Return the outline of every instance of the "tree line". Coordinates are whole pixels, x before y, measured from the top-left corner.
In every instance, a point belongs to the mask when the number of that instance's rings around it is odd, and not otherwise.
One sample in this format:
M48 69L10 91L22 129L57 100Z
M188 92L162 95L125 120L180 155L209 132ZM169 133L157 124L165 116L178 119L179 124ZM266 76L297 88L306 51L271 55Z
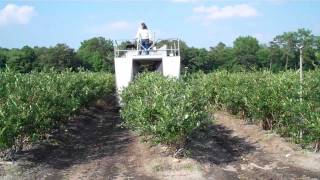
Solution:
M182 71L195 72L200 70L207 73L219 69L225 69L231 71L244 71L267 70L274 72L282 71L299 68L299 50L298 46L303 46L304 69L308 70L317 69L320 65L320 37L313 34L311 30L303 29L298 29L297 31L291 32L286 32L273 38L273 40L267 44L261 44L256 38L249 36L241 36L235 39L232 48L221 42L209 49L190 47L182 40L180 46L181 54ZM80 47L77 51L65 44L58 44L52 47L33 47L25 46L20 49L12 49L0 48L0 69L7 67L18 72L25 73L33 71L45 71L52 68L59 71L67 68L75 70L81 68L92 71L101 71L114 72L113 61L114 52L112 40L101 37L96 37L82 42Z
M221 42L208 50L204 48L190 48L184 44L182 45L181 52L182 64L192 72L200 70L206 72L210 72L219 69L226 69L230 71L241 71L264 70L268 70L275 72L284 71L290 69L299 69L299 46L303 46L303 54L304 64L303 68L307 70L315 69L320 66L320 36L313 35L312 31L305 29L299 29L294 32L286 32L273 38L273 40L267 44L260 44L256 38L249 36L239 36L233 43L233 47L229 47Z
M50 69L54 69L58 71L61 71L68 68L76 71L76 70L80 68L97 72L98 71L102 71L113 72L113 44L111 40L106 39L102 37L96 37L91 39L81 42L81 46L77 51L65 44L58 44L52 47L33 47L25 46L20 49L12 49L0 48L0 68L5 68L6 66L12 70L23 73L27 73L33 71L45 71Z

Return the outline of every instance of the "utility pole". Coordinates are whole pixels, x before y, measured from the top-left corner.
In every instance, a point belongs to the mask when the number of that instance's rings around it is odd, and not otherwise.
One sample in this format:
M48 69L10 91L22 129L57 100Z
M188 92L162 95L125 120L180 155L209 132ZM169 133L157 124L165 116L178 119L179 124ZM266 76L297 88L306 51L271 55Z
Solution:
M299 45L301 46L298 46L300 54L300 59L299 57L300 61L300 71L299 69L300 73L300 103L302 103L302 102L303 86L302 88L303 84L303 45Z
M303 91L303 45L297 45L298 49L299 47L300 59L299 57L300 61L300 71L299 69L300 73L300 103L302 106L303 98L302 99ZM304 131L302 130L300 130L299 134L301 140L303 137ZM304 121L303 117L301 117L301 121L303 122Z

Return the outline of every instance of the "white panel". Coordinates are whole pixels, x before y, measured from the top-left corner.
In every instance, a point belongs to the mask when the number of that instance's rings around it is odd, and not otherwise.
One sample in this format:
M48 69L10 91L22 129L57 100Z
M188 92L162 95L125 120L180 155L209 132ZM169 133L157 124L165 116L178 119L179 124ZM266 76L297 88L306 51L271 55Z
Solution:
M132 79L133 69L132 64L132 59L130 58L115 58L115 68L116 80L116 84L118 92L122 90L123 88L128 86L129 83Z
M180 72L180 57L178 56L171 56L173 57L167 56L169 57L164 57L162 61L163 65L163 75L166 76L175 77L179 78Z
M137 69L138 68L133 66L137 63L133 63L133 61L163 61L157 70L162 70L162 74L165 76L174 77L179 78L180 72L180 56L167 56L167 55L166 51L159 51L162 53L158 54L151 54L147 56L145 55L136 55L137 51L127 52L126 56L119 58L115 58L115 69L116 81L117 93L121 93L122 90L132 81L134 77L133 77L137 70ZM121 100L120 96L118 96L119 104L121 104Z

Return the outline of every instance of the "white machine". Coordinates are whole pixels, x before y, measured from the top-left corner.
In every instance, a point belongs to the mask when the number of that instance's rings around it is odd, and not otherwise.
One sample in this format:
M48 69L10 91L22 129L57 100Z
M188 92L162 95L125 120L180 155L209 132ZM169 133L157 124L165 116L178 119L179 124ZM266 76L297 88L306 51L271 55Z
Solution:
M148 49L143 48L140 42L130 43L133 41L115 41L114 44L114 62L115 66L116 86L118 95L130 83L139 72L142 65L149 65L153 68L151 70L159 72L165 76L179 78L180 72L180 60L179 39L168 39L164 40L159 40L155 42L153 41L151 45Z

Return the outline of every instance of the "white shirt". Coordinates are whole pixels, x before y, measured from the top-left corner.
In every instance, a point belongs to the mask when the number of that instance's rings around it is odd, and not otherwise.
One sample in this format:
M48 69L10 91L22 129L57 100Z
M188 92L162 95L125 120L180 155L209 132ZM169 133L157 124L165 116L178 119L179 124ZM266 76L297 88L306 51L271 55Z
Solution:
M136 36L137 39L151 39L152 38L151 34L148 29L145 29L139 28L137 33Z

